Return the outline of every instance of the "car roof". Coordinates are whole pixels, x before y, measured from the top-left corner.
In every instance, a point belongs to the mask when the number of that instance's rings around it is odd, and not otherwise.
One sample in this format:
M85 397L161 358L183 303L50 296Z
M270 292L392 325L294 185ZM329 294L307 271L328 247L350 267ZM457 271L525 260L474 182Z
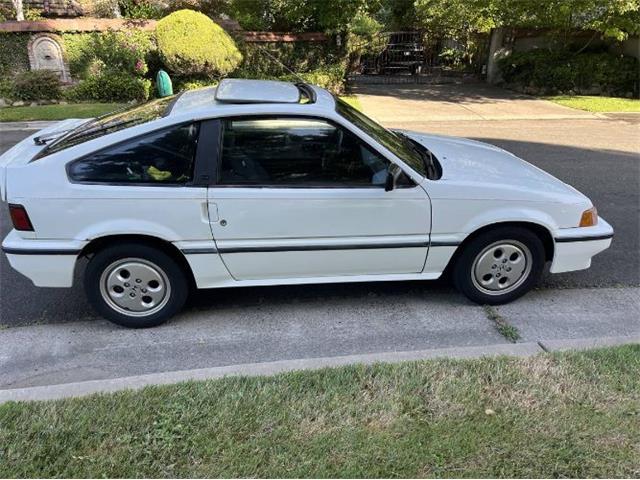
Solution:
M335 100L331 94L322 88L301 83L297 84L290 82L267 80L229 79L223 79L218 86L187 91L179 95L170 110L170 116L194 113L205 113L215 115L224 115L225 110L236 109L241 105L252 107L259 111L259 105L270 105L279 104L299 107L314 107L313 110L322 109L335 110Z

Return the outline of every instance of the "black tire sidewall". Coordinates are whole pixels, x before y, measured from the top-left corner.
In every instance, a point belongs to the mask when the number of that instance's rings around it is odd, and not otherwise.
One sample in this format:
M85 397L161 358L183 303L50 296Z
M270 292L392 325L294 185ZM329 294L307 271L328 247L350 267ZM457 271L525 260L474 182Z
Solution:
M454 266L453 277L456 288L474 302L480 304L497 305L507 303L520 297L536 286L541 276L545 263L545 252L543 243L535 233L525 228L515 227L501 227L483 233L464 246L462 251ZM530 250L532 258L532 266L528 276L524 282L514 290L502 295L490 295L478 289L474 284L471 277L473 263L478 254L489 245L500 240L515 240L525 245Z
M106 248L96 253L87 266L84 276L84 285L86 296L96 312L113 323L130 328L146 328L160 325L179 312L185 302L188 295L189 287L186 277L182 269L173 258L161 250L145 245L133 243L124 243ZM105 269L114 262L125 258L139 258L150 262L161 268L165 273L171 285L171 291L169 300L163 308L151 315L143 317L128 316L116 311L107 304L100 292L100 279Z

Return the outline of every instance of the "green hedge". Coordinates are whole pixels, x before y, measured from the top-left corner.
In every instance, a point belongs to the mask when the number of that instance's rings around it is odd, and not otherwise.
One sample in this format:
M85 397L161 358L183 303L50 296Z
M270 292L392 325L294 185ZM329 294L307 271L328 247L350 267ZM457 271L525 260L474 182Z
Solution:
M66 91L65 96L68 100L75 101L89 100L103 102L118 102L134 100L139 101L145 101L150 98L152 85L151 80L144 78L133 77L126 73L119 73L110 71L106 73L88 77L75 86Z
M12 88L9 97L13 99L28 101L43 100L56 100L61 98L61 83L58 75L54 72L46 70L38 70L36 71L29 71L18 74L13 81Z
M501 59L499 63L505 82L514 86L535 88L546 94L572 91L576 93L584 92L595 87L600 89L603 94L624 95L632 94L638 97L638 78L639 64L638 59L606 53L587 53L575 54L567 52L550 52L546 50L534 50L527 52L517 52L508 57Z

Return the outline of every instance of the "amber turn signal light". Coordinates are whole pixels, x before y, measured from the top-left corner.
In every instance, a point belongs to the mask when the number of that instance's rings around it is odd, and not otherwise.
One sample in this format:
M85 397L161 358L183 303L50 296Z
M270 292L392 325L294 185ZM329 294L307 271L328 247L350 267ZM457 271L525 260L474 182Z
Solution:
M580 220L579 227L584 227L595 226L598 220L597 208L593 207L583 212Z

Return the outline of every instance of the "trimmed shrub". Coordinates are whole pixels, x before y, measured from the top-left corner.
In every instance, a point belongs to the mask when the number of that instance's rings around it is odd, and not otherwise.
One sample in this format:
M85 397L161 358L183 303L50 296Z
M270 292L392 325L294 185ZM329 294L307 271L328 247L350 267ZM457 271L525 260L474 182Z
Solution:
M89 77L65 92L65 96L68 100L75 101L89 100L102 102L125 101L135 100L138 101L145 101L149 98L151 91L152 83L149 79L134 77L128 74L109 71L105 73Z
M219 26L205 15L191 10L180 10L169 15L158 22L156 29L156 38L161 59L169 71L179 76L200 76L213 78L217 76L223 76L234 70L242 60L242 56L231 37Z
M543 93L567 92L572 91L579 93L596 87L606 94L625 95L630 92L638 97L638 79L639 61L633 57L619 56L604 52L575 54L568 52L550 52L546 50L534 50L527 52L518 52L500 60L500 66L504 80L515 87L536 89Z
M11 97L18 100L32 101L37 100L45 100L59 99L61 96L61 83L58 75L54 72L47 70L37 70L18 74L13 81Z

